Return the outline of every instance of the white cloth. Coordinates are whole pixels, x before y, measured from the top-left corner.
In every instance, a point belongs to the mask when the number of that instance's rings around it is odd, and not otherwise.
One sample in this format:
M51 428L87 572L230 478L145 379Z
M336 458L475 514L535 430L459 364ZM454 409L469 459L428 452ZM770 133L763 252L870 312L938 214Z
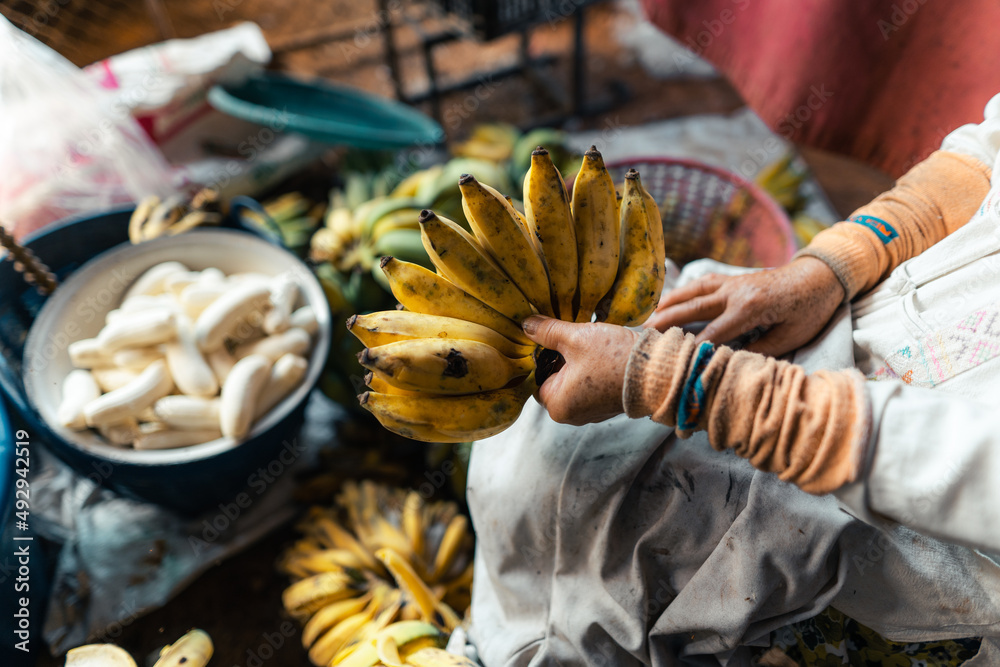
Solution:
M1000 319L1000 191L996 157L1000 147L1000 99L997 95L987 106L983 124L962 126L945 140L944 148L972 155L994 168L992 190L969 223L922 254L901 264L885 281L853 305L856 365L871 378L880 379L901 375L906 382L918 379L934 388L919 388L899 381L871 382L868 387L876 427L869 445L867 475L837 494L854 514L873 522L875 513L906 524L922 532L987 550L1000 551ZM914 376L906 377L898 363L888 370L885 359L898 360L912 354Z
M810 497L730 454L711 451L703 432L680 443L664 425L621 417L580 429L556 424L532 401L511 430L474 446L467 495L478 537L471 634L486 665L749 665L746 646L766 641L772 629L811 616L830 604L890 639L909 642L985 636L981 652L968 666L997 664L1000 633L1000 566L994 558L953 541L1000 547L1000 436L995 415L1000 389L1000 361L995 359L953 376L933 389L918 389L896 381L869 384L874 423L868 479L825 498ZM1000 300L1000 194L991 193L976 221L897 270L887 282L858 302L856 314L842 308L818 341L793 359L811 370L857 365L873 375L885 356L964 315L958 304L971 309ZM960 128L944 144L992 164L1000 134L988 123ZM709 269L703 261L684 268L682 283ZM986 113L1000 112L1000 101L993 100Z

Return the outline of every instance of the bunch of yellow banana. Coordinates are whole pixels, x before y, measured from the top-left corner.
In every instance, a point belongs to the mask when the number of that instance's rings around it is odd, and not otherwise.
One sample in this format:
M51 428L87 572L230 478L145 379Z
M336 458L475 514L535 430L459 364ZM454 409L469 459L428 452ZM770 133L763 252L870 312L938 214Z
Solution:
M570 194L548 151L540 147L533 151L523 187L524 215L512 205L511 199L466 173L459 180L463 209L471 230L425 209L418 218L423 245L437 273L390 256L380 263L394 296L405 309L353 316L347 328L367 346L358 359L368 371L368 391L358 399L389 430L417 440L433 442L461 442L482 439L506 429L517 418L525 401L537 387L535 374L538 349L521 332L520 323L535 312L577 322L603 321L630 326L641 324L653 312L663 286L665 252L662 226L655 200L644 190L637 171L628 171L620 199L600 153L593 147L586 154Z
M128 232L131 243L136 244L163 236L171 236L185 232L203 224L218 224L222 219L218 205L218 192L206 188L195 194L189 201L179 196L162 199L154 194L139 201L130 218Z
M466 665L471 663L440 650L450 632L460 625L471 600L472 566L472 539L467 520L451 502L426 503L417 492L393 489L366 481L359 484L347 481L332 508L313 507L299 527L305 535L281 556L278 567L294 581L283 593L284 609L303 624L302 640L313 664L362 666L387 665Z
M808 176L808 170L798 164L796 151L790 151L776 161L765 166L753 180L759 185L787 211L792 214L801 208L803 202L800 192L801 186Z
M214 647L211 639L207 633L198 629L193 629L175 642L162 648L153 667L205 667L213 655ZM112 644L90 644L69 650L66 655L65 667L136 667L136 663L128 652Z

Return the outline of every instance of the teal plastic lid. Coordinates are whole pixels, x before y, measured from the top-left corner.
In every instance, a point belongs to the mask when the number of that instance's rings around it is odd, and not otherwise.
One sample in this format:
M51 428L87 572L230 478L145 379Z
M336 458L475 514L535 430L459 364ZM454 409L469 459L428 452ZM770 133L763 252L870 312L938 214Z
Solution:
M213 107L227 114L277 130L295 131L322 142L372 149L398 149L420 144L424 145L441 143L444 139L443 130L437 122L412 107L349 87L320 80L304 81L269 72L254 76L236 85L215 85L209 90L208 101Z

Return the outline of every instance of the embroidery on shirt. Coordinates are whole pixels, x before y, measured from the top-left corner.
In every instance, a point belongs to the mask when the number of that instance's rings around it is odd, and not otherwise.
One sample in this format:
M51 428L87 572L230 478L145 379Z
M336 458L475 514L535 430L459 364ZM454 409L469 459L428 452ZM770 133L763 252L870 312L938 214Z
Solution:
M679 403L677 421L678 429L685 430L692 430L696 428L702 410L707 389L703 384L701 377L715 352L715 348L711 343L703 342L698 348L692 370L686 379Z
M884 244L888 244L893 239L898 238L898 233L889 223L873 216L863 215L853 215L848 218L848 222L853 222L865 226L874 232Z
M887 367L907 384L923 387L933 387L961 373L1000 356L1000 302L970 313L956 323L931 333L915 344L909 344L900 348L886 359Z

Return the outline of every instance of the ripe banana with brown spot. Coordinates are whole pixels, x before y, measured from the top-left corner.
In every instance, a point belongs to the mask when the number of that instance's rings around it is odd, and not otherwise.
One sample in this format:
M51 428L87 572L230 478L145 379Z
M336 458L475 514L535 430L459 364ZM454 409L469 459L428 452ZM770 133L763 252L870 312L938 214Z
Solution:
M430 210L421 211L419 220L424 248L438 272L451 282L508 317L519 322L533 314L532 306L514 283L488 254L474 237L453 221L439 217Z
M605 322L627 326L636 326L645 322L652 313L659 300L665 277L665 250L661 223L658 210L642 186L638 172L630 169L626 176L621 215L621 258L617 277L610 293Z
M560 319L574 320L573 302L578 283L578 252L575 226L568 191L559 170L555 167L547 150L539 146L532 154L530 167L523 184L525 216L529 229L539 241L547 263L550 286Z
M198 629L193 629L172 644L164 647L153 667L205 667L214 653L214 646L210 637L205 631Z
M370 594L356 598L341 600L330 604L324 607L311 617L304 627L302 633L302 644L305 649L310 649L320 636L347 618L363 611L371 599Z
M381 263L381 267L388 279L394 296L408 311L458 318L479 324L494 330L513 341L528 345L533 343L524 334L519 325L512 320L463 290L446 279L421 266L386 256Z
M532 377L517 386L500 390L461 396L404 396L367 392L359 396L359 401L363 407L374 414L387 429L409 438L430 442L462 442L482 439L503 431L517 419L526 400L537 387Z
M593 146L585 154L581 168L574 182L572 197L572 212L574 217L578 255L578 291L579 305L575 322L590 322L597 305L613 286L618 270L620 247L615 186L605 166L600 152Z
M462 198L463 210L477 239L503 269L513 282L539 312L549 316L553 315L547 270L544 259L539 255L517 217L517 213L506 199L493 189L482 185L471 175L465 174L459 181Z
M370 370L378 377L391 384L402 389L445 395L460 395L501 389L516 378L527 376L534 368L534 357L510 359L488 344L470 340L453 340L424 338L401 341L363 350L359 355L360 364Z
M420 338L429 338L473 340L491 345L507 357L516 358L532 355L536 346L515 343L492 329L476 323L454 318L407 311L392 310L352 316L347 322L347 329L368 347L375 347L396 341Z

